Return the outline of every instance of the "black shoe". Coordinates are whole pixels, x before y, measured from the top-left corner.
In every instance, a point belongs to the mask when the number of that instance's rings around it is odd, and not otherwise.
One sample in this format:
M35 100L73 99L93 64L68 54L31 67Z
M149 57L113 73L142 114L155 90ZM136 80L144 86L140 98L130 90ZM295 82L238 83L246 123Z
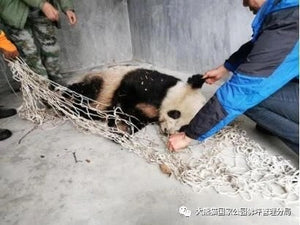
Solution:
M267 135L275 135L273 133L268 130L257 124L256 125L256 130L258 130L258 131Z
M12 135L12 132L10 130L6 129L0 129L0 141L4 140L8 138Z
M0 108L0 118L4 118L12 116L16 114L17 113L16 109L10 108Z

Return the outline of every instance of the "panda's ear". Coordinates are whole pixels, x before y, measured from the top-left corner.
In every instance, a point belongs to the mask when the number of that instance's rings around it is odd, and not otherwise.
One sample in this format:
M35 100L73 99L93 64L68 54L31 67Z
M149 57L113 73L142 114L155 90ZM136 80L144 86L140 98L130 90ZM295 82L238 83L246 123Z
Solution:
M202 87L204 82L205 82L205 79L203 79L203 75L199 74L196 74L188 78L187 82L193 89L200 88Z

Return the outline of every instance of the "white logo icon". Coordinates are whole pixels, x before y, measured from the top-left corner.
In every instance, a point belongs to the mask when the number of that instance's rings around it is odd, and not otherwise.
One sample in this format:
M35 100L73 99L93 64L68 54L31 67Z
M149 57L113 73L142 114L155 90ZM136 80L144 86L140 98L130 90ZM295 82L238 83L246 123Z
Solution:
M179 209L179 214L184 215L186 217L190 217L191 215L191 210L188 210L186 206L181 206Z

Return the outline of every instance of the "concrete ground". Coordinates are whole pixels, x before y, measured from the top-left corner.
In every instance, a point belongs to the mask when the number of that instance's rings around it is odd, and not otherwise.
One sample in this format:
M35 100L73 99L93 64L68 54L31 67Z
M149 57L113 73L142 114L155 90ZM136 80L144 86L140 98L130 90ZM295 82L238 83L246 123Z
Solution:
M207 225L224 224L230 225L237 224L251 224L294 225L299 224L298 204L287 205L275 200L268 200L258 197L250 201L244 200L238 196L232 197L218 194L211 188L198 193L173 178L161 173L156 164L149 164L134 154L122 149L119 145L101 137L80 132L68 121L54 124L48 123L38 127L30 121L24 120L16 116L0 120L0 127L10 129L13 133L12 137L0 143L0 225L7 225L121 225L156 225L203 224ZM255 124L244 116L242 126L251 138L259 143L273 154L279 154L290 160L298 168L298 156L292 152L276 138L259 133L255 129ZM270 209L277 208L291 210L291 215L285 216L264 216L260 215L244 216L231 215L221 216L206 216L196 215L199 208L213 209L225 209L233 212L241 208L258 209ZM9 107L19 107L22 101L20 94L2 93L0 104ZM178 211L181 206L186 206L192 213L190 217L181 216Z

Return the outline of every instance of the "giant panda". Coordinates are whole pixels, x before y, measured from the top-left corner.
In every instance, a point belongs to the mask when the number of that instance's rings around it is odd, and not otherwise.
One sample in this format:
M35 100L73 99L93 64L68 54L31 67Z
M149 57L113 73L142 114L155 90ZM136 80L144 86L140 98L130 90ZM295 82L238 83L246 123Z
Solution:
M134 131L124 124L120 125L122 130L130 133L135 132L141 129L149 123L158 122L162 132L166 134L172 134L180 130L181 127L188 124L193 117L206 102L205 98L200 90L204 82L201 74L194 75L184 82L173 76L162 73L155 70L148 69L131 66L117 66L106 69L100 72L87 74L80 80L69 85L69 89L83 95L100 103L91 106L98 109L98 110L112 112L116 107L120 107L125 114L120 115L129 120L134 124ZM117 126L112 118L107 121L109 126ZM91 119L97 119L96 117Z

